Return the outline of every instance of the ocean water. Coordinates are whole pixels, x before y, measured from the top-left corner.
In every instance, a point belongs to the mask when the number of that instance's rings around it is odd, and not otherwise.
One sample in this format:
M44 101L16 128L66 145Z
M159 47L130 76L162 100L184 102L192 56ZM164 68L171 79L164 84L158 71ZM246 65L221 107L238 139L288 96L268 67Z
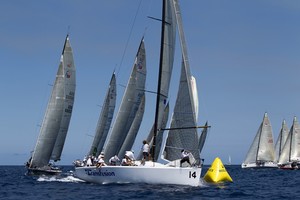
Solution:
M197 187L170 185L131 184L108 184L102 185L87 183L75 178L72 172L73 166L63 166L64 173L58 177L37 177L25 175L26 169L22 166L0 166L0 199L10 199L14 200L23 199L62 199L66 200L81 199L127 199L166 199L170 200L177 199L282 199L300 199L300 170L261 169L259 170L241 169L239 165L233 165L229 166L225 166L228 172L234 181L233 183L213 184L207 184ZM205 166L202 172L202 176L205 174L209 166Z

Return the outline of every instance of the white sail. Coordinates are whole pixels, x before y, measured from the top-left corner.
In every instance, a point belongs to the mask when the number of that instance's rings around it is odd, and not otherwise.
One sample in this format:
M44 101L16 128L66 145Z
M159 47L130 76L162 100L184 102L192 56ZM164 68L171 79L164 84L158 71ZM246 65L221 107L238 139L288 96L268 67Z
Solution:
M300 162L300 128L299 123L296 117L294 117L293 124L291 128L286 141L282 150L282 152L279 158L278 164L280 165L289 164L293 162Z
M142 39L137 53L131 75L129 81L125 90L123 98L111 132L110 136L104 149L105 156L106 162L111 156L118 155L135 118L145 92L146 68L146 57L145 53L144 40Z
M285 143L289 133L289 130L285 120L283 120L281 129L277 140L275 146L275 160L278 162L280 156Z
M116 81L115 74L114 72L111 78L108 90L105 97L105 101L104 101L100 116L98 121L96 130L93 142L90 150L89 155L94 155L98 156L102 150L106 140L111 124L116 104Z
M143 118L145 106L145 94L142 98L141 102L138 109L131 127L127 134L126 138L123 143L121 148L118 154L118 157L121 158L124 156L126 151L131 150L133 145L139 129Z
M184 129L177 129L175 128L190 127L196 127L197 123L196 111L196 107L199 104L194 102L198 100L193 91L192 85L192 77L190 73L190 69L188 60L186 44L183 29L181 15L179 7L177 0L173 0L174 3L179 33L182 52L182 65L181 74L178 93L174 110L172 117L171 124L171 129L168 134L166 146L165 150L166 154L165 158L172 161L181 158L181 150L184 149L188 150L192 153L196 160L200 161L200 156L198 148L198 134L196 128Z
M33 153L29 167L32 168L41 168L48 165L51 157L52 153L56 153L52 159L59 160L67 132L68 127L71 116L73 106L75 91L75 67L74 65L72 51L69 40L69 38L67 35L65 42L58 70L50 99L48 103L46 112L43 121L39 136ZM58 148L53 152L56 143Z
M54 148L52 152L51 159L55 161L56 161L60 160L67 134L69 125L71 118L73 107L75 94L76 84L75 68L72 49L70 45L70 42L68 36L66 41L62 58L63 58L64 76L64 95L65 93L64 100L64 109L59 131Z
M294 117L292 133L291 138L292 141L291 142L290 159L291 161L296 162L300 162L300 128L299 123L296 117Z
M197 85L195 77L191 76L191 82L190 80L191 85L191 89L192 93L195 111L195 116L196 118L195 120L197 123L198 119L198 115L199 105L198 94Z
M259 128L251 146L246 156L246 158L243 164L242 165L243 168L252 167L267 167L267 164L271 163L269 167L276 167L275 160L275 153L274 146L272 129L270 121L267 114L265 112L263 120Z

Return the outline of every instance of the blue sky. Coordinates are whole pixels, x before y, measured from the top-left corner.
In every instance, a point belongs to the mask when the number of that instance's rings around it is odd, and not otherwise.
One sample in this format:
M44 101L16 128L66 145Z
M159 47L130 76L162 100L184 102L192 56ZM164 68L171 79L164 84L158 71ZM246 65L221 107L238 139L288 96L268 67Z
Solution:
M84 157L90 147L104 96L113 71L117 71L117 83L124 86L127 82L141 36L145 35L145 42L147 58L147 76L146 84L147 90L156 90L157 69L159 56L160 24L146 16L160 17L161 5L160 0L112 0L108 1L90 0L86 1L78 0L24 1L18 0L0 1L0 56L0 90L1 94L0 115L0 165L22 165L28 158L35 145L51 89L57 69L66 34L69 32L77 71L77 87L74 108L68 135L60 164L71 164L73 160ZM273 129L274 140L276 141L283 118L290 127L294 116L300 117L300 0L250 0L246 1L232 0L181 0L180 2L192 75L196 76L199 96L199 125L203 125L207 119L211 127L202 155L206 164L210 164L218 156L226 163L230 154L233 163L241 164L262 120L264 112L268 112ZM147 94L145 116L134 149L138 150L141 146L141 142L148 133L153 123L155 97L151 94ZM178 46L176 54L173 83L170 94L171 104L176 96L178 75L180 67L180 54ZM119 86L117 102L121 100L124 88Z

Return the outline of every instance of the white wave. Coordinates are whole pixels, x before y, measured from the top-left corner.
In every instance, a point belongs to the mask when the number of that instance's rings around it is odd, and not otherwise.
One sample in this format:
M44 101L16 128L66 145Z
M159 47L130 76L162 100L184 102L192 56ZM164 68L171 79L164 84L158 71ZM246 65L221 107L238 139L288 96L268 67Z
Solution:
M73 176L60 177L54 176L50 177L44 176L42 176L38 178L37 181L44 182L74 182L72 183L81 182L86 182Z

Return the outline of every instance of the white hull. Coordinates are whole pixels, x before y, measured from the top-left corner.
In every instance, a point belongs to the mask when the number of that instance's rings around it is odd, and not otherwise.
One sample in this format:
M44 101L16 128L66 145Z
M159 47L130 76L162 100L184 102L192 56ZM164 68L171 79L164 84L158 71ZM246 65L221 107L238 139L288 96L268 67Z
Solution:
M95 166L85 167L75 167L75 173L78 178L88 182L96 183L100 184L115 183L138 183L161 184L176 184L181 185L200 186L201 167L172 167L158 163L146 162L146 165L132 166L104 166L97 168Z
M265 162L261 163L248 163L246 164L244 163L240 166L243 168L278 168L278 165L276 163L272 162Z

